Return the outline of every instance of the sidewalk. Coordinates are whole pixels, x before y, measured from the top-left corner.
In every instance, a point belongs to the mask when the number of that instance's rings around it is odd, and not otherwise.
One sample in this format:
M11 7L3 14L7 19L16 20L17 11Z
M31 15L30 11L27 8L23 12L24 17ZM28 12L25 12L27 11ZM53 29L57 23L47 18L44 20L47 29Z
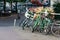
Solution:
M58 38L52 35L44 35L40 33L37 32L33 33L29 30L25 29L27 30L23 30L19 27L16 27L15 29L16 33L20 36L25 40L60 40L60 38Z

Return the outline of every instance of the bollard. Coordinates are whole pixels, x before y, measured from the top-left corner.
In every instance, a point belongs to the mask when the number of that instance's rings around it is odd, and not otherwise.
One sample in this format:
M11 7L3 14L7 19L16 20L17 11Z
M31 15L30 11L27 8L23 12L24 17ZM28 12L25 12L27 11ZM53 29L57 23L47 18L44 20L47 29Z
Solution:
M14 19L14 28L16 25L16 19Z

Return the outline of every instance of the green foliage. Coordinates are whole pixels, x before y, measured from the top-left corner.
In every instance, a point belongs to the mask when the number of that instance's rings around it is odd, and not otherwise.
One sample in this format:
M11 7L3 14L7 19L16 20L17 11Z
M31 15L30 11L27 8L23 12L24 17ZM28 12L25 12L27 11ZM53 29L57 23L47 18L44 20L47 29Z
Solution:
M53 4L54 9L55 13L60 13L60 3L57 3Z

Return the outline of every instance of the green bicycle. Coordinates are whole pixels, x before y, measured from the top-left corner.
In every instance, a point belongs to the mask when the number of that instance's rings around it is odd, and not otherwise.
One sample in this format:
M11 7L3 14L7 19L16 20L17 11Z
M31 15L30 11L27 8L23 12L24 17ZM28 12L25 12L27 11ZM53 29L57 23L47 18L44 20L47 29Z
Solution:
M33 29L32 27L32 32L35 32L33 31L38 30L40 32L44 32L46 34L49 32L48 27L50 23L50 19L46 18L44 13L41 13L34 22Z

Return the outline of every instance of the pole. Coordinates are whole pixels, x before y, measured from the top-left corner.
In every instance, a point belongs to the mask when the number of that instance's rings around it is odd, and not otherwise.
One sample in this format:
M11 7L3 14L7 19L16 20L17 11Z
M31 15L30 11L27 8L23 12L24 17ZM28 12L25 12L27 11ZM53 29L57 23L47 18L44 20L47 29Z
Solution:
M14 28L16 25L16 19L14 19Z

